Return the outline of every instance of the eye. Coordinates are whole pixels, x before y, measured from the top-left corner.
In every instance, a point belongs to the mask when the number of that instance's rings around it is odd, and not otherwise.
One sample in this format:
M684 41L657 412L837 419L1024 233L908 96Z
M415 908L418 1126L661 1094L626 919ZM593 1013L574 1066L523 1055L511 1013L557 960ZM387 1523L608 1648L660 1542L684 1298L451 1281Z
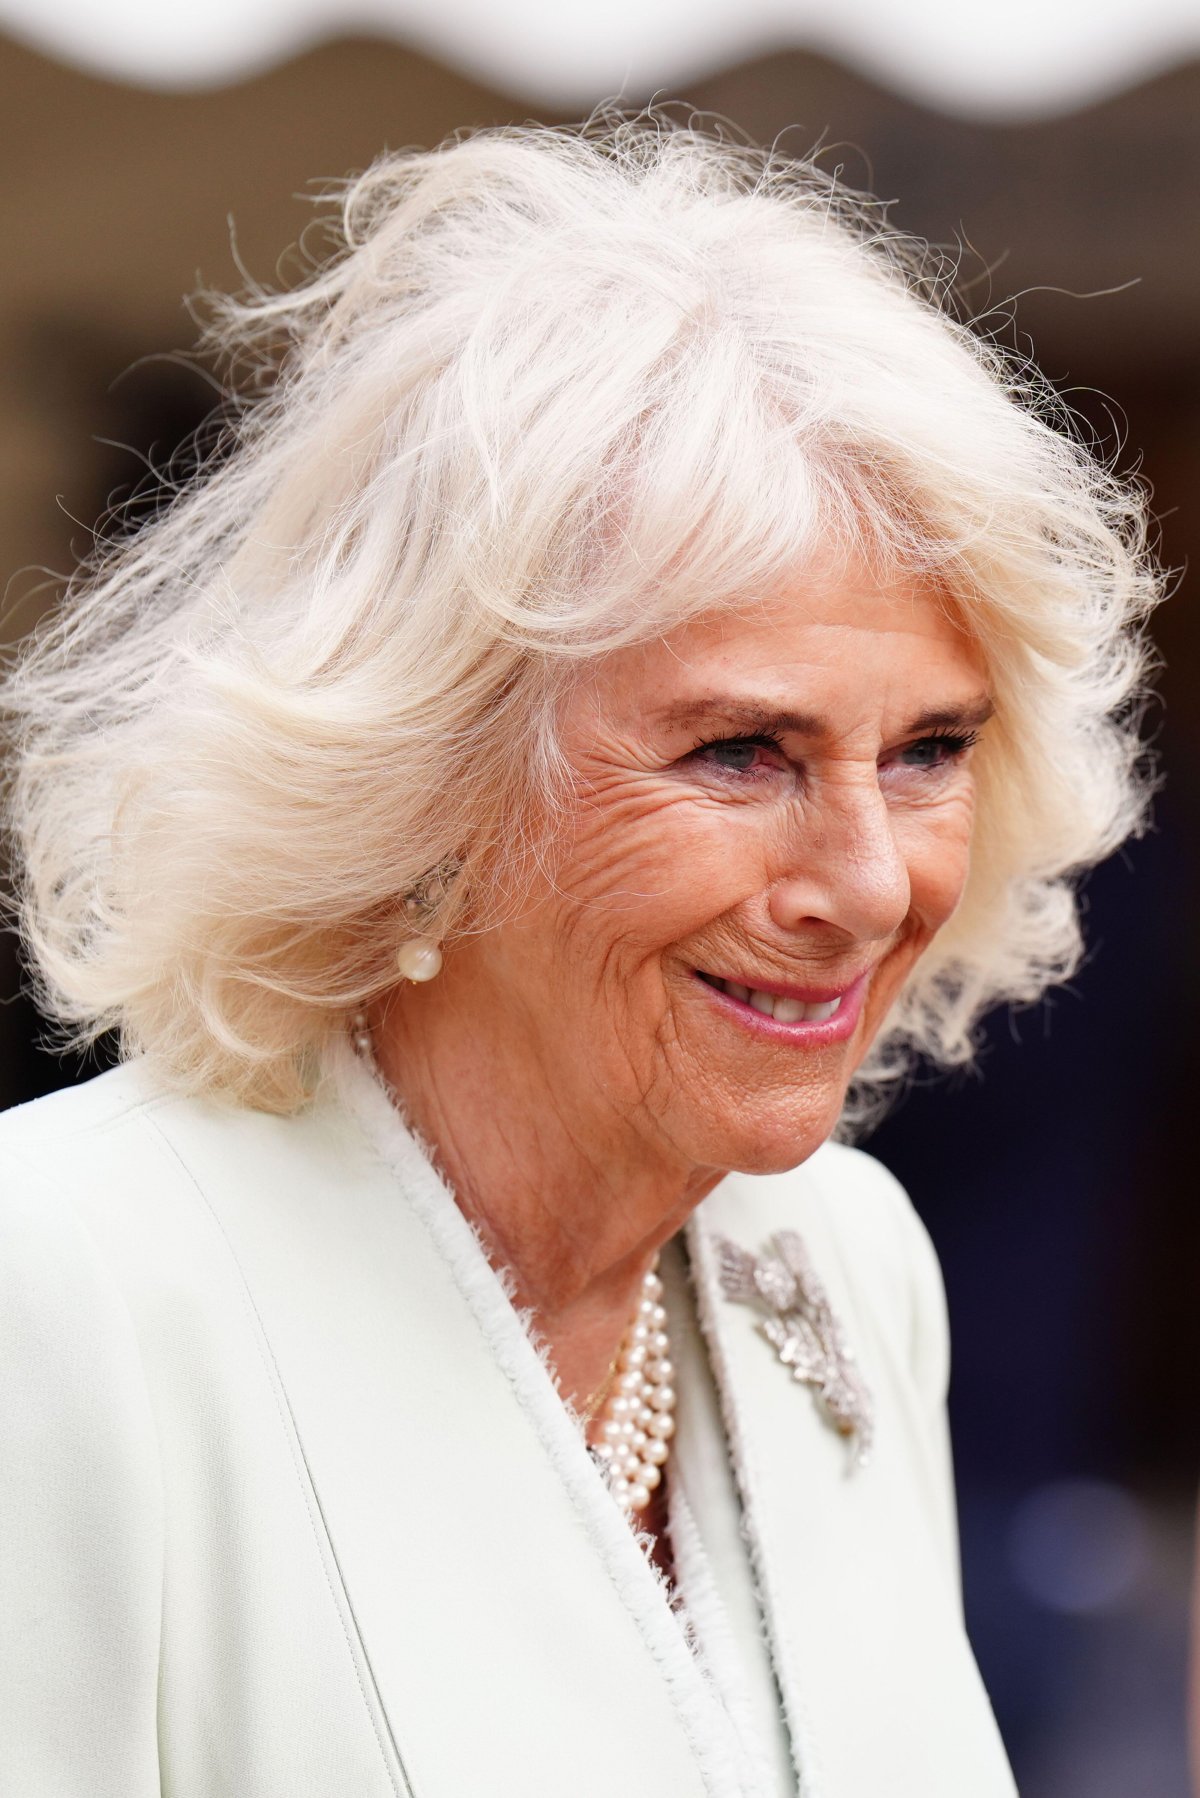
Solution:
M781 740L769 734L750 737L734 737L700 741L691 753L695 759L733 774L751 774L778 767L782 749Z
M964 755L978 740L978 731L963 732L939 731L914 741L898 751L893 759L899 765L919 769L935 769L945 767Z

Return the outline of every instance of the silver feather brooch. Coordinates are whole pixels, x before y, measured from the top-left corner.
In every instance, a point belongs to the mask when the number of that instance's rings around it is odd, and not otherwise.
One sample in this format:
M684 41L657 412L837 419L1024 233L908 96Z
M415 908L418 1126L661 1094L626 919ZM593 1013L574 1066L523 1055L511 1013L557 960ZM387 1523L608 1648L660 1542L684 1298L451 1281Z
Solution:
M757 1257L723 1236L715 1241L722 1290L728 1299L753 1305L763 1314L758 1327L794 1380L811 1388L818 1405L834 1429L853 1444L852 1467L863 1467L869 1459L873 1436L873 1402L822 1283L815 1272L801 1236L785 1230L772 1237L769 1251Z

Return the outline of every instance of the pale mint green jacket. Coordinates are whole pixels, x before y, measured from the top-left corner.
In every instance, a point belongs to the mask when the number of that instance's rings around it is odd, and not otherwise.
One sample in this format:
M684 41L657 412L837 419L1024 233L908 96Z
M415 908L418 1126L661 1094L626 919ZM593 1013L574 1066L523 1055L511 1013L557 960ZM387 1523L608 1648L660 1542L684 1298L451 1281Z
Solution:
M896 1182L867 1155L830 1145L786 1176L728 1178L705 1200L666 1270L680 1398L669 1490L684 1609L672 1602L613 1501L503 1285L421 1149L347 1050L307 1112L285 1119L164 1093L134 1064L0 1118L0 1798L785 1798L1012 1798L1011 1776L962 1626L944 1406L948 1352L940 1276L925 1234ZM844 1441L764 1341L751 1308L722 1298L713 1240L718 1232L757 1252L783 1226L801 1231L873 1393L877 1440L870 1465L853 1471Z

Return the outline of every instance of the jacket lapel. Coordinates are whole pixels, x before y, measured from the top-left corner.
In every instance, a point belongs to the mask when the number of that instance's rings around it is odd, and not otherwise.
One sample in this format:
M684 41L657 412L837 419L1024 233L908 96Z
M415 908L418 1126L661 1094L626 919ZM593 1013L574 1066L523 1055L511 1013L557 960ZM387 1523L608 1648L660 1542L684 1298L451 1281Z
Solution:
M911 1377L897 1358L896 1340L856 1294L855 1269L845 1265L815 1177L806 1171L774 1179L727 1178L702 1206L687 1229L697 1302L724 1413L773 1658L805 1798L964 1798L1013 1798L1011 1775L961 1623L956 1592L932 1518ZM823 1418L809 1389L795 1382L760 1333L754 1309L723 1297L715 1239L722 1235L759 1255L773 1229L798 1228L874 1395L876 1441L868 1466L852 1470L846 1443Z
M232 1170L228 1135L181 1129L184 1157L216 1210L247 1282L295 1429L318 1527L326 1533L399 1763L414 1798L609 1798L614 1791L659 1791L677 1798L735 1798L742 1789L712 1701L653 1573L597 1473L478 1243L422 1153L365 1074L348 1074L357 1128L340 1103L291 1119L246 1118Z

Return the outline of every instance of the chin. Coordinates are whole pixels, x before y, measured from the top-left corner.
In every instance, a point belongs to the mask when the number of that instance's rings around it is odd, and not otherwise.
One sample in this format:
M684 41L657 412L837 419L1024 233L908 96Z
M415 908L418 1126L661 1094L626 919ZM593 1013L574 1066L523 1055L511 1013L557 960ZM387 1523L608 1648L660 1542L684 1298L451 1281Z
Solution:
M840 1118L844 1097L840 1091L823 1102L812 1103L799 1112L795 1106L757 1113L744 1108L724 1116L712 1111L697 1126L694 1158L697 1165L753 1175L781 1174L803 1163L832 1135Z

